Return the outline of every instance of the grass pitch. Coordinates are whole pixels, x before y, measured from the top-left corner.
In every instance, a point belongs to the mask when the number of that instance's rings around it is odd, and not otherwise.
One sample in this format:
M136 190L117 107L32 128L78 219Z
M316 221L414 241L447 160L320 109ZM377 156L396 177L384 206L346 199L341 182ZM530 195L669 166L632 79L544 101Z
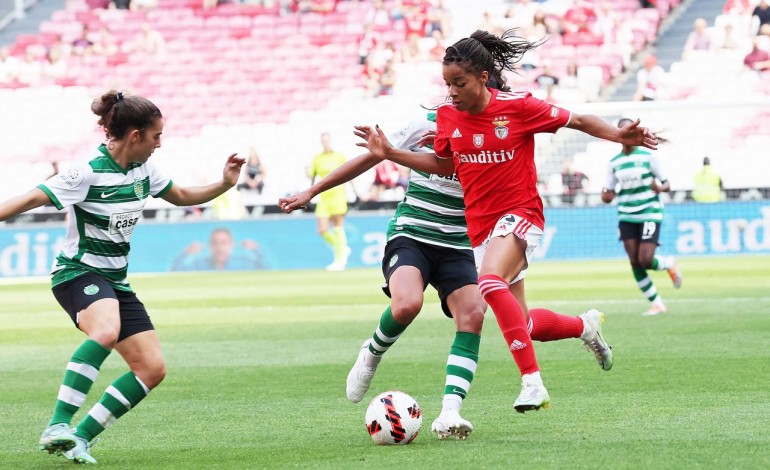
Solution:
M149 310L161 338L169 370L166 380L142 403L102 434L92 453L102 468L271 468L695 468L770 468L770 347L770 258L764 257L681 259L685 286L675 292L664 272L652 275L670 310L665 316L643 318L640 314L647 307L625 261L536 263L527 276L528 304L575 315L592 306L606 311L605 336L615 351L614 369L604 373L577 339L536 345L543 376L553 401L551 410L518 414L511 407L519 388L518 373L492 315L488 311L477 374L462 412L476 427L468 441L438 441L430 432L430 424L440 410L446 356L453 338L453 323L441 314L434 291L428 287L424 311L387 354L363 403L351 404L344 397L345 378L362 341L370 335L387 301L379 289L382 279L378 270L353 270L341 273L313 271L172 275L133 278L133 286ZM66 361L83 338L53 299L46 282L0 285L0 427L5 438L0 454L3 469L70 468L71 462L35 450L37 441L50 415ZM413 444L402 447L377 447L365 431L364 414L368 399L387 389L402 389L416 398L424 412L423 431ZM127 369L115 353L105 363L79 419L112 380Z

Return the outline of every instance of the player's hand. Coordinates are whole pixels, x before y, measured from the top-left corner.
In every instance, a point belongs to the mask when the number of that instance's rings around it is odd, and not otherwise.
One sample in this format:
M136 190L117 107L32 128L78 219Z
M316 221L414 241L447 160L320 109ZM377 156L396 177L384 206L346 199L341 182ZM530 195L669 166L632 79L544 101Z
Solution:
M356 143L357 146L363 147L368 149L370 153L381 159L386 159L392 147L386 136L378 126L373 129L368 126L354 126L355 129L354 134L366 141Z
M433 146L436 133L436 130L429 130L423 134L421 138L418 140L417 145L418 147Z
M245 158L238 157L236 153L232 153L228 158L225 165L223 172L223 179L228 185L234 186L237 182L240 176L241 172L241 167L245 162Z
M642 146L654 150L657 148L658 142L654 133L648 128L639 126L640 122L640 118L619 129L620 143L631 146Z
M280 209L284 212L288 214L297 209L304 209L313 197L312 193L306 190L291 196L280 198L278 204Z
M651 190L656 193L660 193L663 192L663 188L662 187L658 182L657 180L653 180L653 181L651 185Z
M187 255L192 255L197 254L201 252L203 248L203 245L199 242L193 242L185 248L184 253Z

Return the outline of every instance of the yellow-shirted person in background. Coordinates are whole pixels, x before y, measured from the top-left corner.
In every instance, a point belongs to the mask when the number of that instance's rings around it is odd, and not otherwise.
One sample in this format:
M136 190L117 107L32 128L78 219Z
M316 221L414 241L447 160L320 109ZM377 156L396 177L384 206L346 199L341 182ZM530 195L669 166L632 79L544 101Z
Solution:
M339 271L344 270L351 250L347 245L347 241L344 229L344 219L348 209L347 197L344 184L321 193L315 209L318 233L330 246L334 253L334 261L325 268L330 271ZM346 162L345 156L331 148L331 136L325 132L320 135L323 151L313 158L312 164L308 170L308 175L314 184L316 179L323 179L334 170Z

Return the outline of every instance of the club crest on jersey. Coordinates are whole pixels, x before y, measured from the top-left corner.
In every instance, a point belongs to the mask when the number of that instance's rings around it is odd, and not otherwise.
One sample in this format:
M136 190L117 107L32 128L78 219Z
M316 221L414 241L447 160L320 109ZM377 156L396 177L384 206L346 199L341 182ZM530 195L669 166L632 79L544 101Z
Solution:
M483 146L484 142L484 135L482 134L474 134L473 137L473 143L475 147L480 148Z
M134 192L139 199L143 199L144 193L144 188L143 181L140 177L135 177L134 179L133 186Z
M507 127L510 121L502 118L495 120L491 122L495 125L495 131L494 129L495 134L499 139L503 139L507 138L509 131Z

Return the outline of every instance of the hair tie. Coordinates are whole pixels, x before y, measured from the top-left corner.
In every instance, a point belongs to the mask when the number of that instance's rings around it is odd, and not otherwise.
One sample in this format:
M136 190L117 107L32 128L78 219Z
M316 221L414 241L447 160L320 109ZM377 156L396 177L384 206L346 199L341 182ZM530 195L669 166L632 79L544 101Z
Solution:
M120 101L124 99L124 97L123 92L118 92L116 96L117 97L117 101Z

